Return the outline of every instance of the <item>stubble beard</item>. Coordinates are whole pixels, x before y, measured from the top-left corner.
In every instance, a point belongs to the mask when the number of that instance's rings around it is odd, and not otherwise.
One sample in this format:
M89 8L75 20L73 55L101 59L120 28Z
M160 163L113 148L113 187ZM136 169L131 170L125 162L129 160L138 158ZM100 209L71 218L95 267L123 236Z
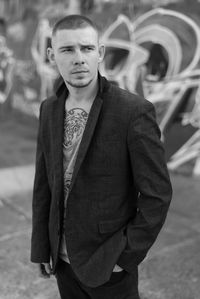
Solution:
M74 82L74 80L71 80L67 81L66 79L66 83L72 87L75 88L83 88L89 86L92 81L92 79L90 80L89 81L84 83L85 82Z

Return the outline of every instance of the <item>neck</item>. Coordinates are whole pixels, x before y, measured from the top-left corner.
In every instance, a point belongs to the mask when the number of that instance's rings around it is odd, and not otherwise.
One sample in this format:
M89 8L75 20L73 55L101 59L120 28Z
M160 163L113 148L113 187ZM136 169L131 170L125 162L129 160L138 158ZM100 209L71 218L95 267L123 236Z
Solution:
M96 96L98 89L98 78L95 78L89 85L85 87L77 88L73 87L66 83L67 89L68 87L69 94L68 98L75 102L89 101L89 102L94 100Z

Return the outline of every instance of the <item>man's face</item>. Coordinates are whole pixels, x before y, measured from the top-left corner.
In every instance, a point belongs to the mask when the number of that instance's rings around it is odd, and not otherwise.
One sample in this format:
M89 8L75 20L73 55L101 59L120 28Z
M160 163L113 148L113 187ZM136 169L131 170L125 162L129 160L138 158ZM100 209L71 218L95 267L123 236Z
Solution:
M87 28L69 29L64 29L57 31L55 36L53 36L52 43L52 49L48 49L48 55L51 61L55 62L59 71L65 82L73 87L78 88L86 87L97 78L98 64L103 60L104 52L104 47L99 45L98 40L98 35L96 31L91 27L85 27Z

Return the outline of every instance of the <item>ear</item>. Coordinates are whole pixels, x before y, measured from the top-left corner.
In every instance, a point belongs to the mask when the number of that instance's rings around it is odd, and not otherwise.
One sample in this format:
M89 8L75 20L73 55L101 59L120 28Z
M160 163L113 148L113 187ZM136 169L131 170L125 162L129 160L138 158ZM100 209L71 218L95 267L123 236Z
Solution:
M53 48L49 47L48 49L47 47L47 55L49 60L51 64L51 65L55 66L56 64L55 57L54 53Z
M105 53L105 45L104 44L100 44L99 47L99 57L98 62L101 63L103 61Z

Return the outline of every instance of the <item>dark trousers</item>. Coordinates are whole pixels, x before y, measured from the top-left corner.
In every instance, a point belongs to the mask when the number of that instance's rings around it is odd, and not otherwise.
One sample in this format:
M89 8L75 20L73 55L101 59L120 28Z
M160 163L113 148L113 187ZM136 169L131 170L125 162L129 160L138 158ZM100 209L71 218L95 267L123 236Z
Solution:
M61 299L140 299L138 292L138 280L137 275L127 273L126 271L117 272L113 272L109 281L99 287L93 288L88 287L82 284L75 275L71 268L70 264L67 263L61 260L60 259L57 267L56 276L58 287L60 293Z

